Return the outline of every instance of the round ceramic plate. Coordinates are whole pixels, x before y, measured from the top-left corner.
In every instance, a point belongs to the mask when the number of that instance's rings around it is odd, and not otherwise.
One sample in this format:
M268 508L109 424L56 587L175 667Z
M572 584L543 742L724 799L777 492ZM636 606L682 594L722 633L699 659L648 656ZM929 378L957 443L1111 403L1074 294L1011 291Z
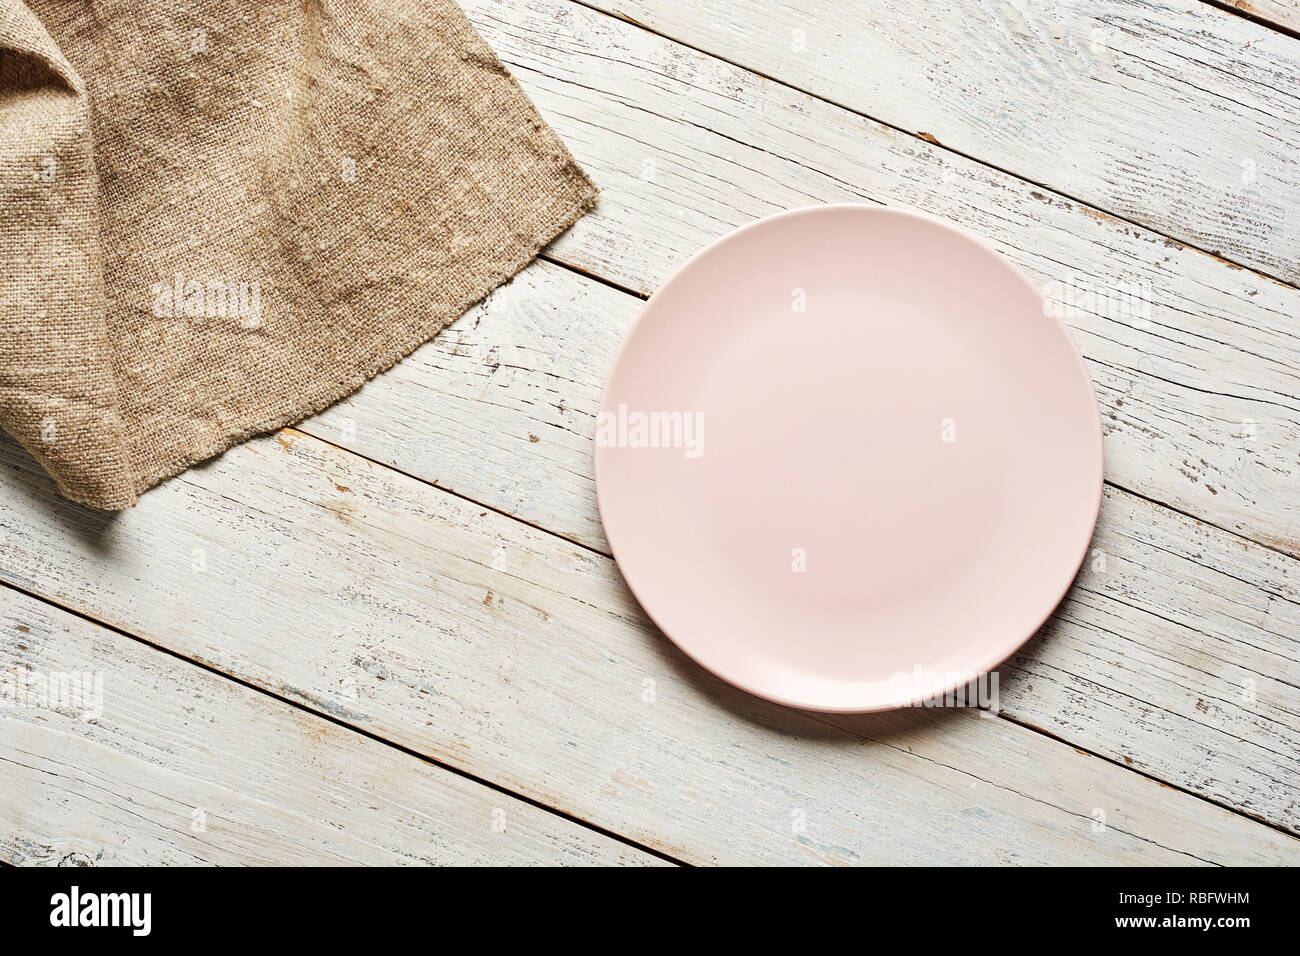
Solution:
M965 684L994 669L1037 630L1064 596L1085 556L1099 510L1102 482L1102 427L1090 379L1068 331L1027 276L979 239L926 215L844 204L800 210L766 218L724 237L694 256L651 298L624 343L607 382L597 423L596 480L601 517L616 561L638 600L657 625L695 661L734 685L777 702L816 710L856 712L903 706Z

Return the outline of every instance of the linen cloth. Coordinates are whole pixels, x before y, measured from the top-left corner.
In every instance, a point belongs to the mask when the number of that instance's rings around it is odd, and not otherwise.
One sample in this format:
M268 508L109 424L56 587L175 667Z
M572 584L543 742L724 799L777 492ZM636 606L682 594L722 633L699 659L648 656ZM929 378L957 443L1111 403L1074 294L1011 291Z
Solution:
M457 6L441 0L0 0L0 422L75 500L104 510L128 507L150 486L249 437L299 420L341 398L424 342L532 259L540 248L590 208L597 190Z

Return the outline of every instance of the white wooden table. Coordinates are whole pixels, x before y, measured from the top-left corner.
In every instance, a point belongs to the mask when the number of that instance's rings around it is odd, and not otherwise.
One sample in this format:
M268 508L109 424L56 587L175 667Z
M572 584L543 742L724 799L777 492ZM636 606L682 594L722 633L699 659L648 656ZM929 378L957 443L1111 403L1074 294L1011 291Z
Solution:
M468 13L604 191L599 208L439 338L323 415L242 446L147 493L137 508L114 516L71 506L11 439L0 442L0 676L28 681L75 672L102 678L102 714L29 696L0 711L0 856L12 863L1036 863L1300 863L1300 235L1300 9L1295 2L940 0L920 6L900 0L468 0ZM857 718L798 713L751 698L700 672L645 620L610 559L595 507L591 466L595 407L612 354L646 295L692 252L729 229L780 209L845 200L922 208L983 234L1058 299L1095 380L1105 426L1107 488L1093 549L1073 590L1045 629L1001 669L1000 712L909 710Z

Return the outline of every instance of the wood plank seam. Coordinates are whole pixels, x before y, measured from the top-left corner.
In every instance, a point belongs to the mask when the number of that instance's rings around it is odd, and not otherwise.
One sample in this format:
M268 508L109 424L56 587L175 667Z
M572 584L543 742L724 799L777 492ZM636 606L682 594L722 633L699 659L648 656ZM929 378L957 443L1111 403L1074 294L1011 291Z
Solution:
M6 665L6 697L1 712L0 760L7 768L0 776L0 849L12 862L37 865L228 864L590 863L662 865L665 861L539 807L332 724L306 709L285 706L261 693L77 615L12 588L0 588L0 657ZM93 692L74 681L93 672Z
M610 11L585 0L566 0L572 3L611 19L626 23L646 32L710 58L868 120L994 171L1047 191L1063 199L1137 228L1151 232L1188 249L1238 268L1246 269L1300 291L1300 280L1291 280L1266 270L1205 248L1197 243L1174 235L1157 224L1136 219L1108 209L1046 182L1015 171L945 143L927 132L914 132L877 116L773 75L677 37L662 32L623 13ZM1198 0L1211 7L1273 29L1280 34L1300 38L1299 34L1257 17L1246 16L1244 10Z
M678 866L690 865L656 848L644 845L613 831L537 800L528 795L515 792L493 781L479 777L460 768L424 754L341 719L326 708L316 708L257 685L108 622L8 581L0 580L0 587L39 601L64 613L143 645L153 651L167 656L266 697L286 706L329 722L353 734L369 739L490 790L554 815L636 850Z
M1295 39L1300 39L1300 7L1293 3L1289 12L1295 19L1291 23L1280 18L1285 14L1277 9L1272 10L1272 17L1251 7L1246 0L1202 0L1200 1L1231 15L1237 16ZM1275 8L1280 7L1285 0L1280 0L1271 6Z
M1246 818L1288 836L1300 838L1300 829L1294 830L1270 820L1263 816L1229 804L1210 796L1192 791L1175 782L1170 782L1138 768L1129 766L1114 758L1074 743L1047 728L1013 715L999 713L1000 717L1025 728L1057 741L1081 753L1088 754L1106 762L1130 771L1166 787L1187 793L1212 805Z

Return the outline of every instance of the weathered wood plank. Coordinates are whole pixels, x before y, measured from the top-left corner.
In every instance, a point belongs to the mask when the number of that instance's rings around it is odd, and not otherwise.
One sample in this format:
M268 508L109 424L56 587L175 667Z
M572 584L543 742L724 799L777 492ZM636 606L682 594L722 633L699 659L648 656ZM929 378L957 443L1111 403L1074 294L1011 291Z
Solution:
M1195 0L1076 0L1052 3L944 1L926 4L925 15L900 0L711 0L686 5L674 0L583 0L601 9L889 124L1162 232L1292 282L1300 280L1300 137L1300 40ZM492 0L475 0L481 12Z
M0 586L0 856L10 863L68 865L312 864L657 864L663 861L556 815L410 756L15 591ZM50 700L51 679L64 693Z
M1069 596L1045 628L1001 669L1007 677L1001 703L1004 713L1128 765L1296 830L1300 823L1300 563L1118 491L1108 490L1090 555Z
M1233 266L828 104L681 47L620 21L562 0L470 2L470 14L604 189L600 205L551 248L551 254L576 267L647 294L695 250L734 227L781 209L821 202L874 200L924 209L984 234L1058 300L1087 360L1105 413L1107 476L1115 483L1297 556L1300 548L1300 291Z
M291 430L244 445L155 489L135 510L110 516L72 506L14 443L3 441L2 564L5 579L429 756L692 862L1294 862L1300 841L1007 721L959 711L905 711L862 718L822 718L763 703L721 684L684 660L642 616L609 559Z

